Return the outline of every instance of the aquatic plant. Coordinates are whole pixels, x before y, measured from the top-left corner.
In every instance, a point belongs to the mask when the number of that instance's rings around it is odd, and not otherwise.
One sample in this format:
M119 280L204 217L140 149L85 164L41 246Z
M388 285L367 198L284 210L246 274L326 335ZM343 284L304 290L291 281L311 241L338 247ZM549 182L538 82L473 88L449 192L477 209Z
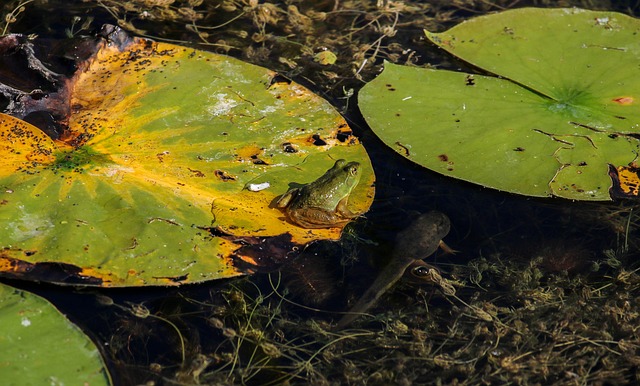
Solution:
M638 162L640 118L637 108L639 80L629 72L639 65L636 38L640 25L637 19L619 13L573 9L546 9L522 8L471 19L441 33L425 33L431 42L477 70L464 72L403 66L387 63L382 74L363 88L359 95L359 106L369 125L387 145L414 162L443 174L497 189L532 196L555 196L580 200L603 200L638 195L640 182Z
M76 325L71 322L47 300L30 292L0 283L0 323L2 327L0 334L0 377L4 383L13 385L24 384L76 384L111 385L111 379L98 348Z
M325 100L271 71L224 56L184 47L130 37L117 27L105 26L99 39L82 39L74 45L75 51L56 54L78 56L77 70L71 77L51 71L33 54L33 43L25 36L11 35L3 39L3 60L10 64L27 59L36 79L44 79L40 91L24 90L5 84L0 91L9 102L0 118L0 267L3 275L38 280L108 286L174 285L240 275L274 257L283 259L294 250L316 239L338 239L346 222L324 229L307 229L288 222L272 202L291 187L307 183L321 176L339 158L359 162L360 183L353 190L349 204L353 212L365 213L373 199L373 171L366 152L345 121ZM34 267L52 263L64 264L64 275ZM238 268L244 262L251 268ZM22 119L41 125L41 129Z

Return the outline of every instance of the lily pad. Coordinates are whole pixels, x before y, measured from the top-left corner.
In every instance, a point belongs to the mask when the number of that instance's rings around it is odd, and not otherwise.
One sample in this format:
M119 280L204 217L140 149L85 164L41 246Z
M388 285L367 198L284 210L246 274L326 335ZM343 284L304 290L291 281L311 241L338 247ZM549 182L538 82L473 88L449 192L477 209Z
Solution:
M524 8L471 19L442 33L425 33L430 41L478 69L478 73L469 73L401 66L386 63L383 73L364 87L359 96L360 108L370 126L385 143L410 160L440 173L496 189L532 196L555 196L579 200L609 200L613 197L638 194L640 114L640 78L635 74L640 63L640 21L620 13L569 9L540 9Z
M0 283L0 367L0 378L4 385L110 385L111 381L97 348L90 339L63 315L50 303L44 299L31 293Z
M243 260L251 265L260 265L258 258L280 258L314 240L340 238L342 227L306 230L287 221L282 211L272 204L293 185L307 183L319 177L339 159L358 161L362 166L362 178L348 203L352 212L365 213L372 202L374 175L367 154L342 117L323 99L272 71L225 56L179 46L129 37L115 27L102 39L97 39L93 55L77 64L78 69L72 77L54 82L62 87L44 96L21 95L11 107L12 116L0 115L0 269L6 275L33 278L39 267L59 267L57 274L46 273L38 280L108 286L170 285L230 277L248 272L236 263ZM39 108L56 110L50 114L63 129L44 131L21 120ZM246 247L254 244L261 254Z

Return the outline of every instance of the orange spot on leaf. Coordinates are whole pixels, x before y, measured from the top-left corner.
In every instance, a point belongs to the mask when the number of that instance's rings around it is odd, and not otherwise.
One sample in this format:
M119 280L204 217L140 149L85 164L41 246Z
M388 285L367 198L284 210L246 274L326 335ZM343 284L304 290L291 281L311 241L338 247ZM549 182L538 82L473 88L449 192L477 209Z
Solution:
M611 191L612 197L637 197L640 192L640 180L639 169L633 166L618 166L610 165L610 169L609 174L612 180L612 187Z
M630 105L634 102L634 98L630 96L623 96L625 97L620 97L612 99L613 102L626 106L626 105Z

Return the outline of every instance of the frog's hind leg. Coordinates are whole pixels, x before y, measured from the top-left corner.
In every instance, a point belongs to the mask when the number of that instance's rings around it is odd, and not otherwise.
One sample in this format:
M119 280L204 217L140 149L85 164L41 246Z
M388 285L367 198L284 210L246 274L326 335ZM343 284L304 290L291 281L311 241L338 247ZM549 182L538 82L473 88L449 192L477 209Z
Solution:
M319 208L310 207L310 208L301 209L288 213L291 221L300 226L306 228L327 228L341 226L350 221L350 218L346 218L339 214L335 213Z

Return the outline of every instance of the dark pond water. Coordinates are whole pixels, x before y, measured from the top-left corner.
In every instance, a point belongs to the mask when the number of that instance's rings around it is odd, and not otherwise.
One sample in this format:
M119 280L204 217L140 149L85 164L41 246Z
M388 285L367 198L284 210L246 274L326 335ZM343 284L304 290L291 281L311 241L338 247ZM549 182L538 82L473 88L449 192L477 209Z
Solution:
M115 384L350 384L469 384L494 383L571 384L616 384L637 382L640 347L637 264L639 219L635 202L587 204L555 199L534 199L502 193L440 176L399 157L375 137L346 93L357 90L377 73L383 60L420 65L428 63L454 68L464 67L423 43L421 28L443 30L466 18L511 7L534 6L578 6L636 14L640 6L634 1L459 1L455 2L329 1L260 2L191 0L75 1L38 0L26 3L7 28L9 32L62 38L92 33L103 23L119 24L135 33L224 53L273 69L323 95L343 112L368 151L376 172L376 199L367 216L350 225L340 243L318 243L308 248L297 263L276 273L177 288L117 289L74 288L4 279L6 283L35 292L50 300L90 335L101 348ZM452 255L439 251L429 260L456 287L456 296L443 295L436 287L401 281L371 312L374 317L363 317L344 331L332 331L329 326L366 287L391 252L394 238L413 214L438 210L448 215L453 226L445 241L458 252ZM354 60L328 70L313 61L313 53L326 48ZM19 2L3 2L0 9L6 14L17 8ZM295 18L296 10L317 20Z

